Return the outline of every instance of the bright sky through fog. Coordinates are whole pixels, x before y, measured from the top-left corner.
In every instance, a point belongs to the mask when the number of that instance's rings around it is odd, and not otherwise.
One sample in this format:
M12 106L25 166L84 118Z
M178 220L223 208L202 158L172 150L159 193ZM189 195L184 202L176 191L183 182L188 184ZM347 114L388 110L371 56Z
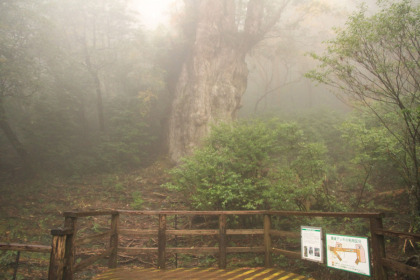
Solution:
M147 28L153 29L162 24L167 24L169 19L169 10L171 6L170 4L179 0L131 0L132 5L135 10L138 11L142 24Z

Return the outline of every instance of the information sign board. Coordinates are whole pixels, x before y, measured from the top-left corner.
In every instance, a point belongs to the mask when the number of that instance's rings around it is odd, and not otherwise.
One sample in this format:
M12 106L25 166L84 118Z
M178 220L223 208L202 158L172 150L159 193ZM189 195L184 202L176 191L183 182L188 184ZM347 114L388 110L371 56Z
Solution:
M362 237L357 237L341 235L326 234L326 242L327 250L326 254L327 258L327 266L334 268L348 271L364 275L370 276L370 264L368 242L368 238Z
M322 228L318 227L301 226L301 243L302 259L318 262L323 262L323 255L322 232Z

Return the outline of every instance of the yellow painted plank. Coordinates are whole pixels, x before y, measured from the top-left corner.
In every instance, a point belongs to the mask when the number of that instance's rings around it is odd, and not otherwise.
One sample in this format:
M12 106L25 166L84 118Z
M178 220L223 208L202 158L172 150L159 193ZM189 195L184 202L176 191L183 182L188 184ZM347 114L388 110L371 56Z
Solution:
M256 269L253 269L246 271L243 273L235 276L231 278L228 278L231 280L236 279L248 274L252 273L256 271Z
M230 271L229 271L221 275L222 276L224 277L237 272L243 269L235 269Z
M249 280L254 279L254 278L268 273L274 270L275 269L265 269L263 270L262 271L262 272L256 274L248 278L245 278L245 280Z
M289 278L297 274L292 273L289 273L289 274L283 277L277 279L280 280L284 280Z
M270 280L277 276L285 273L285 271L280 270L280 271L273 274L268 277L267 277L262 280Z
M180 268L163 270L152 268L131 268L126 269L120 268L107 271L92 279L99 280L111 280L138 279L135 277L145 277L151 279L186 279L190 280L195 279L216 279L249 280L260 278L267 280L315 280L315 279L273 268L265 269L267 268L238 268L231 270L220 270L216 268Z

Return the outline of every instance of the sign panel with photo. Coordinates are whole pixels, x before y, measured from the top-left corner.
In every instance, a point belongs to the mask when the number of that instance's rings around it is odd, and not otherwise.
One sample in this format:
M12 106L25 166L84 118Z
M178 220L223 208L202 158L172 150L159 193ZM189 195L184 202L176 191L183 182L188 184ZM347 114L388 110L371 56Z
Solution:
M323 252L322 247L323 249L322 238L322 229L318 227L301 226L301 241L302 259L318 262L323 262Z

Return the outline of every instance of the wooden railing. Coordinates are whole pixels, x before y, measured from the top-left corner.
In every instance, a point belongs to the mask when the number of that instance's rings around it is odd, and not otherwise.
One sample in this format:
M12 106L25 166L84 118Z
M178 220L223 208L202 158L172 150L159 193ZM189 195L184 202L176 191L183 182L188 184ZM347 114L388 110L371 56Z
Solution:
M226 268L227 264L227 253L235 253L258 252L265 253L266 264L270 263L270 255L271 251L270 238L270 221L269 216L265 214L265 211L128 211L120 210L120 214L133 215L156 215L159 217L158 230L137 230L119 229L120 234L139 235L141 236L150 235L158 236L158 248L127 248L119 247L118 250L132 253L157 252L158 256L157 266L160 268L166 268L166 253L172 253L195 254L219 254L219 268ZM190 229L186 230L172 229L167 229L167 215L180 216L218 216L218 229ZM186 247L166 248L167 235L178 236L218 236L218 247ZM242 215L264 215L264 228L260 229L226 229L227 215L241 216ZM227 235L259 235L263 236L264 246L228 247L227 242Z
M115 268L117 264L118 232L118 227L119 211L110 210L108 211L96 211L74 212L66 212L63 214L65 218L64 225L64 229L56 229L51 231L52 237L52 247L49 270L48 277L49 280L66 279L73 279L74 272L75 273L82 270L99 260L109 257L108 264L108 268ZM82 217L103 216L107 216L107 215L111 216L111 228L107 232L86 237L82 239L76 240L78 219ZM85 244L103 236L109 236L109 248L98 255L89 258L75 264L75 253L77 245Z
M412 276L416 279L420 279L420 269L405 264L388 258L383 254L380 259L378 263L382 266L384 270L387 268L392 269L403 274ZM377 236L380 238L380 242L383 243L384 237L387 236L393 237L397 237L401 239L407 239L411 240L415 242L420 242L420 234L416 234L400 232L396 231L386 230L379 228L374 228L372 234Z
M320 217L343 218L357 218L366 219L370 225L370 246L372 254L373 274L374 279L388 280L387 270L391 270L416 277L420 280L420 269L415 268L387 258L385 252L385 236L389 236L420 241L420 235L386 230L383 228L382 221L384 215L380 213L342 213L320 212L270 211L148 211L108 210L106 211L69 212L64 213L65 220L63 229L52 230L52 247L48 247L51 253L48 279L73 279L74 273L84 269L99 260L108 258L108 267L113 268L117 267L117 255L118 251L131 254L150 253L157 253L157 265L160 269L166 267L167 254L174 253L201 254L205 253L218 255L218 264L220 268L227 268L227 253L264 253L265 266L269 268L272 264L272 255L280 254L290 258L301 259L301 253L273 247L272 237L290 237L299 238L300 234L275 229L271 227L273 217ZM217 217L217 227L212 229L179 229L168 227L168 216L200 216L210 216ZM105 232L77 239L78 225L78 218L93 216L109 216L111 220L110 228ZM191 247L195 244L184 247L167 247L168 236L217 236L218 247ZM152 216L158 216L157 229L129 229L119 228L119 219L121 215ZM105 237L109 237L109 246L99 254L90 257L75 264L75 257L76 247ZM125 247L119 246L119 235L157 236L157 247ZM262 223L261 228L247 229L227 229L227 217L245 216L261 216ZM257 246L233 247L228 246L228 237L232 235L247 236L260 236L261 245ZM0 249L17 250L21 247L10 244L6 246L0 243ZM46 252L47 248L42 247Z
M9 251L17 251L13 276L13 280L17 279L17 273L19 265L20 256L20 252L26 252L47 253L51 254L51 246L39 245L29 244L7 243L0 242L0 250Z

